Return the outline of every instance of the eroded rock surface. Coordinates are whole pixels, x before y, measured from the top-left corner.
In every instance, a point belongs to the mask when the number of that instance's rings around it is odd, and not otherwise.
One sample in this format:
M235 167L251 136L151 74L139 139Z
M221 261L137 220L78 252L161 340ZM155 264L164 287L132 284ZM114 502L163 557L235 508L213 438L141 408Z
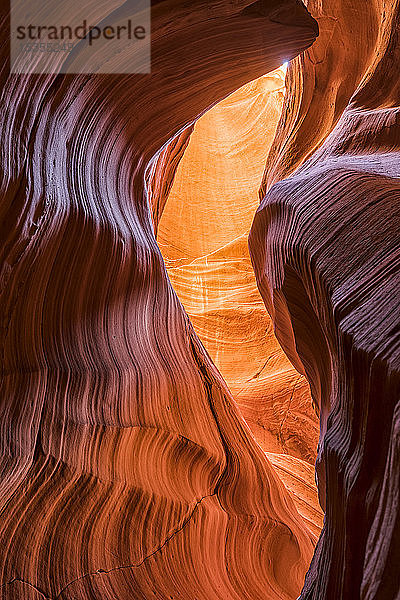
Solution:
M242 85L274 69L309 46L317 36L317 26L299 2L216 2L156 2L152 12L152 74L136 76L9 76L7 70L8 39L2 46L1 98L2 236L1 273L2 359L0 531L2 596L5 600L120 600L167 599L193 600L296 599L313 550L312 535L307 532L291 498L249 432L223 380L205 352L169 282L155 237L148 201L153 199L160 213L180 151L179 144L164 155L166 179L161 181L160 156L169 141L189 127L204 111Z
M269 188L255 217L250 237L250 247L258 285L274 324L277 337L296 368L307 375L314 400L320 408L321 428L317 466L320 499L326 510L325 525L301 596L303 600L347 599L390 600L400 597L399 551L400 547L399 507L400 490L399 429L400 340L399 273L400 184L399 139L400 95L397 64L400 58L398 2L311 2L307 5L320 22L321 36L316 45L294 64L289 77L296 103L284 113L266 171L264 191ZM312 154L300 168L295 168Z

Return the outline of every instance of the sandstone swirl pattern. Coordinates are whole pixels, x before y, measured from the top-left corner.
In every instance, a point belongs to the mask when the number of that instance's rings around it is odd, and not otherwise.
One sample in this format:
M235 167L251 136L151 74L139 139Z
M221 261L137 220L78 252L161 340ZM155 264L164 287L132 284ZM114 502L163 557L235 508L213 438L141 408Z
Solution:
M289 93L265 174L263 190L267 192L254 219L250 237L250 247L258 285L274 323L276 335L296 368L307 375L314 399L320 408L321 426L317 467L319 494L326 511L325 523L301 597L305 600L359 599L366 600L396 600L400 592L399 548L400 440L400 343L399 268L400 192L399 141L400 93L398 71L400 56L400 3L383 0L371 3L309 0L308 7L319 22L321 35L315 46L295 62L289 74Z
M217 2L154 2L152 14L152 73L148 76L8 76L6 39L2 47L1 98L1 222L3 243L1 253L1 449L0 530L2 597L6 600L140 600L149 598L191 600L293 599L299 593L313 549L312 539L275 472L250 434L218 372L206 354L170 284L154 234L149 202L154 200L160 211L185 139L185 131L204 111L234 90L294 57L313 42L318 32L314 21L296 0L227 3ZM167 143L179 134L183 138L166 152ZM3 16L2 29L7 31L9 17Z

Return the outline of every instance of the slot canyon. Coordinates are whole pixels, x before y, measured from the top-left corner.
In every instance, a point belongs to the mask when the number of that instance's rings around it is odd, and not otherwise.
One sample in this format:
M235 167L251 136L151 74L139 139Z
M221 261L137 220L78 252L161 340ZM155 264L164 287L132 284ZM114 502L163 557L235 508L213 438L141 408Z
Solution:
M56 55L58 72L14 66L10 45L15 19L13 1L2 4L1 87L1 210L0 599L5 600L400 600L400 150L400 0L151 0L151 70L125 71L143 42L129 44L95 59L113 67L99 72L81 68L88 51L81 39L67 57ZM138 0L108 0L83 6L59 2L56 17L66 24L72 14L99 26L136 15ZM50 4L42 3L28 17L48 24Z

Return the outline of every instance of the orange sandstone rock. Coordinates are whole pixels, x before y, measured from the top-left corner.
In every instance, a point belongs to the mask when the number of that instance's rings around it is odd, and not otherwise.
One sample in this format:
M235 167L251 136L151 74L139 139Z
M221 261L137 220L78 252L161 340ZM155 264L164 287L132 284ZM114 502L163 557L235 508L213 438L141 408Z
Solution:
M9 75L7 68L8 39L3 39L0 80L2 121L0 126L2 219L1 278L1 350L2 356L0 434L0 572L3 600L116 600L170 599L193 600L294 599L299 594L314 545L292 500L246 426L220 374L203 349L169 281L154 234L149 203L154 199L160 210L174 170L170 162L180 159L178 146L165 157L165 182L161 182L160 158L167 145L206 110L244 84L279 66L284 58L291 59L314 41L318 27L296 0L248 2L214 2L155 1L152 11L152 71L150 75L104 76L77 75L57 76ZM36 17L40 20L42 7L38 5ZM100 10L98 3L87 10Z

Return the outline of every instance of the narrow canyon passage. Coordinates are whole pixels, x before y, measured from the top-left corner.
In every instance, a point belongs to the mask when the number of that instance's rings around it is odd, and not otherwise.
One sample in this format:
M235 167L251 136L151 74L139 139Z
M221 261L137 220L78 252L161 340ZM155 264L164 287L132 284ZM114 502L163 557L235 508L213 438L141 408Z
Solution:
M286 65L247 84L216 105L198 120L177 170L172 188L158 226L157 240L164 257L170 279L190 318L198 335L224 378L254 436L276 469L281 479L292 493L298 509L312 532L318 536L322 525L322 512L319 505L314 477L314 465L318 434L318 419L313 407L307 382L291 365L274 336L272 323L257 288L248 250L247 239L253 217L259 202L258 192L267 158L281 114L285 92Z
M223 1L154 0L148 8L150 72L123 70L135 63L136 43L110 48L108 61L93 47L96 70L79 71L88 49L80 38L67 58L56 52L56 71L37 72L25 51L9 71L12 22L7 5L2 24L0 80L0 176L2 246L0 264L0 599L11 600L400 600L400 82L400 0L247 0ZM60 23L77 16L110 32L119 18L135 19L135 1L108 1L78 7L56 2ZM35 6L34 19L46 17L49 2Z

